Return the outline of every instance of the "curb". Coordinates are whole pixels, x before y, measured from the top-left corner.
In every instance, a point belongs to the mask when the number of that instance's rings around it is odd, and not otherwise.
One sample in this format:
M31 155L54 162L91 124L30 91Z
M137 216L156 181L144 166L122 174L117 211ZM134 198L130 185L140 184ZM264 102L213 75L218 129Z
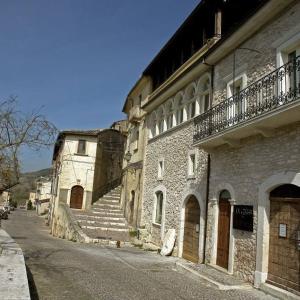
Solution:
M30 300L30 296L29 287L25 263L24 256L22 251L18 244L13 240L5 230L0 229L0 246L1 250L0 257L0 295L1 299L26 300Z
M176 267L185 271L187 271L199 277L212 284L220 290L243 290L250 289L254 288L249 284L237 285L226 285L216 281L207 276L204 275L185 265L180 262L176 261L175 264Z

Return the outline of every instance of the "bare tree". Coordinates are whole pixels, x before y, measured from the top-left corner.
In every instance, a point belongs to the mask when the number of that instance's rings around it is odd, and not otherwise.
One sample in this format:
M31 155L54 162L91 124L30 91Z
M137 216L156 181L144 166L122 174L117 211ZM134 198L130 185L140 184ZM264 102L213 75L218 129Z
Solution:
M19 183L20 171L19 156L20 150L24 145L32 149L37 150L52 145L55 140L57 131L56 127L43 116L39 110L34 111L29 114L25 114L17 110L17 103L15 97L12 97L6 101L0 103L0 193L18 184Z

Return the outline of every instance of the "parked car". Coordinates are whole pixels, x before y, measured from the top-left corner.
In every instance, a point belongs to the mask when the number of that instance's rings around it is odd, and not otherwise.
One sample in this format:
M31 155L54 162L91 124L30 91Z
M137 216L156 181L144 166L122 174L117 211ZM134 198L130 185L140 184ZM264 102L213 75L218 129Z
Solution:
M0 219L8 219L8 214L7 210L1 209L0 210Z

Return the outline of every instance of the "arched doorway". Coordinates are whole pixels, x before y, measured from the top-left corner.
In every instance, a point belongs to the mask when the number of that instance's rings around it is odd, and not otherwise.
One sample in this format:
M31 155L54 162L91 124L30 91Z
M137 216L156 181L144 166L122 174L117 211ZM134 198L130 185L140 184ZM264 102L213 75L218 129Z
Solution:
M83 194L84 190L81 186L75 185L77 186L73 186L71 190L70 204L70 208L81 209L82 209L83 198Z
M197 199L195 196L191 196L188 200L186 204L185 211L184 234L183 243L183 251L182 256L186 259L198 263L199 259L199 243L200 221L200 207Z
M230 224L231 208L229 200L231 199L231 195L227 190L223 190L220 194L219 199L219 208L218 229L217 252L216 264L221 267L228 269L229 248L230 236Z
M276 188L270 192L270 217L269 252L268 275L268 282L286 289L291 289L300 292L300 187L290 184L285 184Z

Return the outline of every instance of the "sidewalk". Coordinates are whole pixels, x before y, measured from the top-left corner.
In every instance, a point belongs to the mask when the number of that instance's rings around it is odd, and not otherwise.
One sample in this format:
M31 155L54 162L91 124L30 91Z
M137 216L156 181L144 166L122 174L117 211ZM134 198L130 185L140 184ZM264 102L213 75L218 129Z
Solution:
M28 283L25 264L23 253L19 246L15 242L3 229L0 229L0 299L26 300L30 298L29 288Z
M177 267L192 273L197 276L209 282L217 287L218 289L223 290L249 289L253 288L250 283L245 282L225 272L220 271L208 265L204 264L197 264L187 261L183 259L179 259L176 263Z

